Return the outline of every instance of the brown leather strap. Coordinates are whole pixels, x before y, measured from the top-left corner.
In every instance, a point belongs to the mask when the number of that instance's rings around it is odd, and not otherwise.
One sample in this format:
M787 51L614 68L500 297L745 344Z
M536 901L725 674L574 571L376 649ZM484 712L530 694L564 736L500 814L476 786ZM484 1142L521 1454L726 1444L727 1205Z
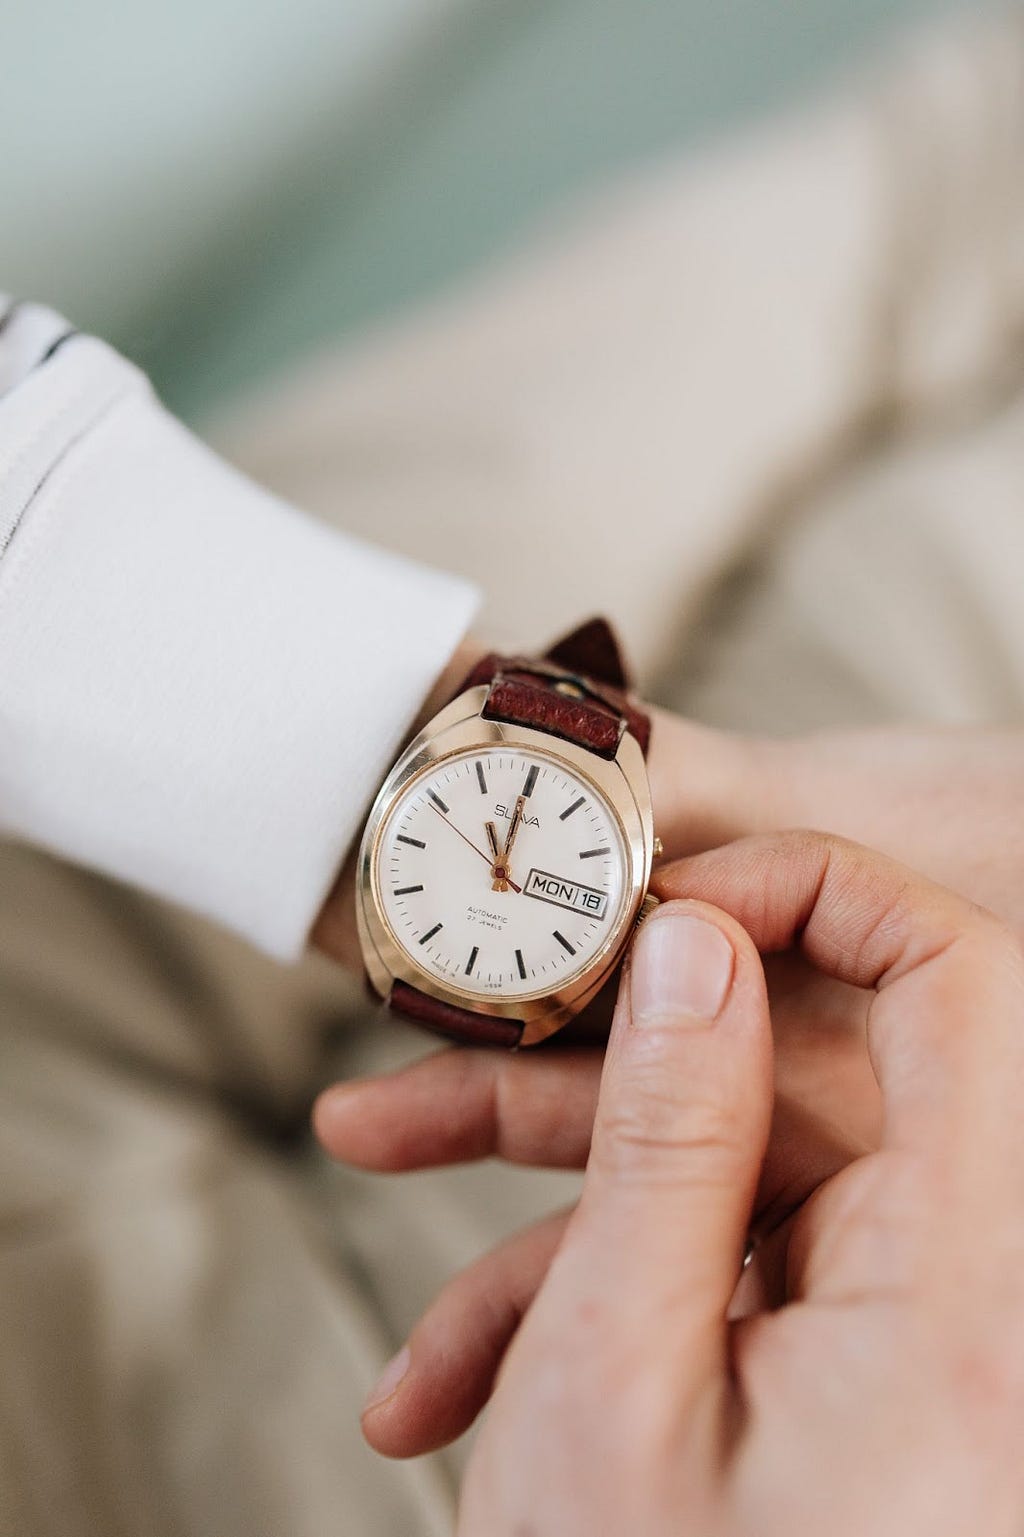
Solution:
M605 683L625 692L631 688L631 679L616 635L609 622L602 617L596 617L578 627L550 647L544 656L547 661Z
M397 979L393 985L388 1000L390 1008L449 1039L466 1044L512 1048L518 1046L524 1027L521 1021L485 1015L457 1008L420 991Z
M577 744L604 758L615 758L624 731L631 731L646 755L650 736L650 718L628 697L628 677L614 633L605 619L594 619L554 644L543 659L505 658L493 653L482 658L468 677L462 689L489 683L491 689L482 711L483 717L536 729Z
M481 716L542 731L585 748L604 758L614 758L625 730L631 731L646 755L650 736L650 719L628 695L629 679L615 634L606 620L598 618L586 623L553 645L543 659L507 658L491 653L477 664L458 692L485 684L491 685ZM519 1043L524 1025L520 1022L459 1009L397 980L387 1001L391 1008L445 1037L465 1044L516 1047Z

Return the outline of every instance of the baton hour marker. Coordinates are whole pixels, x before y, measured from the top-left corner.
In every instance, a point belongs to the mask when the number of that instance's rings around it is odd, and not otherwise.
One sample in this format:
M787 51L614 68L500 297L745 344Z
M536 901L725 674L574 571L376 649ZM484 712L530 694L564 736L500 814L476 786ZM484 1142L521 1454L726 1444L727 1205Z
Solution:
M439 922L419 939L418 943L423 946L442 929L443 923Z
M479 951L478 946L474 946L471 951L470 955L465 968L465 972L468 976L472 973Z
M560 815L560 820L566 820L585 803L585 797L581 796L576 800L564 811Z
M527 974L521 949L516 949L515 954L519 975L521 979L526 980Z
M570 955L576 955L576 948L557 930L553 932L553 936L563 947Z
M477 777L481 793L486 796L488 792L487 784L482 763L478 760L475 765Z
M422 892L425 887L421 884L400 888L394 890L393 895L397 897Z
M426 844L422 841L402 834L398 834L396 840L397 841L419 849L426 849Z
M522 792L524 797L529 798L532 794L539 772L539 766L535 765L530 768L525 781Z
M598 857L610 853L610 847L601 847L592 850L580 852L579 857L582 860Z
M433 789L428 789L427 795L442 812L447 815L450 811L448 806Z

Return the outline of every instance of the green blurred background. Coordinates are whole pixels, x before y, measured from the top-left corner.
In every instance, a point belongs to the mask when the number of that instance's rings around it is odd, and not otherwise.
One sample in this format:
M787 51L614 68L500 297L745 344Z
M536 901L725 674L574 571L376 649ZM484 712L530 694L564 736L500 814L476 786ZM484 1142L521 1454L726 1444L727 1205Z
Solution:
M966 0L269 0L113 0L28 4L6 0L0 57L0 288L49 300L141 361L173 407L195 421L290 361L444 287L520 239L552 209L625 169L770 111L855 63L920 17L969 6Z

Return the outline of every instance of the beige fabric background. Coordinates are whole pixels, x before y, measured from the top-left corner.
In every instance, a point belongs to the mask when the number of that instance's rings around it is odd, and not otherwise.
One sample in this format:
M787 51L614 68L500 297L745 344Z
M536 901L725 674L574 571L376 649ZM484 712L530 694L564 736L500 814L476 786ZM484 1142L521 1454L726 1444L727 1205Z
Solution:
M783 731L848 719L1020 720L1022 712L1024 521L1024 26L1015 12L1001 22L955 30L844 100L695 167L670 168L616 196L472 292L346 359L328 357L221 429L222 444L261 479L367 536L471 573L487 586L492 636L530 644L594 608L612 611L661 696L718 723ZM11 1537L428 1537L450 1530L458 1456L397 1467L363 1449L355 1416L363 1393L441 1279L499 1234L567 1196L572 1179L484 1167L389 1182L330 1170L309 1146L305 1115L321 1082L424 1050L423 1039L367 1014L358 989L317 961L285 972L198 922L21 849L0 852L0 1535Z

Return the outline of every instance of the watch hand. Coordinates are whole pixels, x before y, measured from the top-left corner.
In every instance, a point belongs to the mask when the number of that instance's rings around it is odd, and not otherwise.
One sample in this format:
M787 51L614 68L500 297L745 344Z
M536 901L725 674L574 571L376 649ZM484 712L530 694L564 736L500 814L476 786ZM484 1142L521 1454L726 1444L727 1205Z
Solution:
M520 795L517 799L506 841L503 856L503 861L507 867L510 854L522 820L525 803L525 797Z
M493 822L487 821L485 828L493 859L492 874L492 891L506 891L509 887L508 871L498 840L496 829Z
M435 810L438 815L468 846L491 866L494 867L490 856L480 849L436 807L432 805L431 809ZM506 882L517 894L521 894L522 888L510 880Z

